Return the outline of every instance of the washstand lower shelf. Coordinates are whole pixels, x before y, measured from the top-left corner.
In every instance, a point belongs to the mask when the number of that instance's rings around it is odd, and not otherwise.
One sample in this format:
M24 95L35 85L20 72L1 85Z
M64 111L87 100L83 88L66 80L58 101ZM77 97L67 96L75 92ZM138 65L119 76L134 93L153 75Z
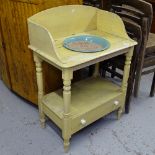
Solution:
M71 134L72 134L78 131L84 127L113 111L118 109L118 108L123 106L123 99L124 97L122 92L121 91L121 87L109 80L99 77L95 78L89 78L72 84L71 93L70 115L70 129ZM44 96L42 100L44 113L60 128L63 129L64 112L63 95L63 90L61 89Z

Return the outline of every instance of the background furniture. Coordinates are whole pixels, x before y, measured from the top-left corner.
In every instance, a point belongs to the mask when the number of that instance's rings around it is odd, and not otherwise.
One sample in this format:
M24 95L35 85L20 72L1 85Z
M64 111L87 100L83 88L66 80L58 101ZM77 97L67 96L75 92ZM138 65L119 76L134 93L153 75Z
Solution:
M96 6L100 8L113 11L119 15L120 15L126 24L125 20L129 19L128 22L132 23L132 27L135 27L135 25L138 21L137 27L138 26L142 27L143 36L143 41L142 46L139 52L139 57L137 60L137 53L140 46L140 39L137 38L141 36L137 34L137 37L132 34L132 28L130 28L131 25L126 25L126 30L127 28L129 33L128 33L131 38L135 37L134 38L139 40L139 47L137 47L133 57L131 66L128 89L127 90L128 94L126 97L126 113L130 112L129 111L129 108L132 91L134 82L134 78L136 78L134 95L137 96L138 94L139 86L140 84L141 74L146 74L154 71L154 75L151 88L150 95L150 96L154 96L155 88L155 75L154 68L155 60L154 56L155 50L155 35L150 33L147 45L146 46L147 39L148 34L150 30L151 24L153 18L153 14L152 7L154 8L155 2L154 0L147 0L152 3L152 6L148 3L144 1L128 0L100 0L98 1L94 1L98 4L93 4L95 3L91 1L86 5L91 5ZM111 77L117 76L121 78L123 77L120 73L116 72L116 68L123 70L124 60L123 56L120 57L116 58L108 62L103 62L101 68L102 76L105 76L105 70L110 72L111 73ZM144 23L143 19L147 16L148 20L147 24L144 24ZM91 65L90 70L90 75L91 75L94 68ZM152 32L154 29L154 23L155 21L153 19L152 28ZM142 68L147 68L148 70L142 72ZM153 68L149 69L148 66L153 66ZM135 71L137 70L137 73L135 77ZM145 51L145 47L147 48L146 53ZM111 65L112 69L108 67ZM135 24L133 23L135 20ZM136 68L137 65L137 69Z
M28 39L27 26L27 18L40 11L53 7L62 5L75 4L82 4L82 0L1 0L0 5L0 77L8 87L19 95L32 102L37 104L37 87L36 82L35 69L31 50L27 47L29 43ZM44 62L43 67L44 74L45 88L45 93L56 89L62 85L61 72L54 67L51 66Z
M153 8L153 19L152 23L151 32L155 33L155 0L144 0L147 2L151 3Z
M110 4L110 0L83 0L83 4L86 5L92 6L95 7L100 8L104 10L109 10L111 2Z
M85 5L87 5L99 8L100 6L101 8L101 1L99 0L84 0L83 3Z
M135 74L137 63L137 59L141 45L142 41L142 34L141 27L138 25L126 19L123 19L125 26L127 32L130 37L138 42L139 43L135 46L133 56L132 58L130 72L128 81L127 92L125 104L125 112L128 113L129 113L131 97L133 88L133 82L135 78ZM116 57L110 60L105 61L101 63L101 74L104 78L106 75L106 73L107 71L111 73L111 77L114 78L116 76L120 78L121 79L123 78L122 73L116 71L116 67L117 67L122 70L123 70L124 65L125 61L125 57L121 55L121 56ZM108 67L112 67L112 69L110 68Z
M140 84L141 76L143 74L147 74L155 71L155 34L151 33L149 33L150 31L151 26L153 17L153 13L152 6L151 4L144 1L138 0L130 0L121 1L113 0L112 7L112 8L116 14L117 13L124 18L128 18L134 22L140 25L142 30L142 45L139 54L138 59L136 64L137 64L135 80L134 91L134 96L137 97ZM152 93L153 86L150 92L151 95ZM154 67L150 69L149 68L149 67ZM145 71L142 69L146 69Z
M45 128L45 116L48 116L62 131L62 136L64 140L64 149L68 151L71 135L93 122L111 112L117 110L118 119L124 110L125 97L126 95L127 82L129 74L131 59L133 52L133 46L137 43L130 39L126 33L122 20L116 15L112 13L91 7L80 5L82 6L64 6L47 10L39 13L29 18L28 22L30 43L29 48L34 51L34 60L36 64L36 69L38 88L38 95L40 118L41 126ZM77 35L95 35L106 38L110 43L110 48L106 49L106 50L94 53L88 53L74 52L63 47L62 44L65 38ZM125 60L123 79L121 86L99 76L99 62L100 62L124 53L126 56L126 62ZM45 61L62 71L63 88L51 93L45 95L43 91L42 65L42 61ZM96 63L95 71L92 77L82 80L71 85L71 81L73 77L73 72L80 69ZM41 46L41 42L47 42ZM58 27L62 27L61 31Z
M93 6L104 9L105 10L110 10L111 6L111 0L83 0L84 4L87 5ZM155 33L155 0L144 0L147 2L151 3L153 7L154 12L152 13L154 13L152 25L151 29L152 30L150 31Z
M34 64L33 64L31 51L27 49L27 45L28 41L27 37L27 33L26 18L44 9L60 5L69 4L81 4L83 0L60 0L62 1L51 0L1 0L0 11L0 56L1 54L0 61L0 77L8 87L19 95L32 102L37 104L37 92L36 79L34 71ZM44 63L43 66L45 74L44 79L46 81L44 90L47 92L54 90L62 85L61 77L61 73L55 68L50 66L46 63ZM109 9L110 3L109 5L110 0L97 0L93 0L92 4L98 7L103 8L107 10ZM155 0L146 0L148 1L155 7ZM155 32L154 27L155 20L153 20L152 28L152 32ZM52 82L53 80L48 79L54 79L59 82ZM155 13L155 8L154 11Z
M151 33L149 33L150 31L153 15L152 5L151 4L144 1L138 0L122 0L124 1L117 0L113 0L111 4L112 6L111 10L118 14L119 15L124 19L128 20L129 22L134 23L140 26L141 26L142 34L142 42L138 55L136 62L133 66L135 65L136 69L135 84L134 84L134 78L132 81L131 85L134 85L134 94L137 98L140 82L142 73L143 74L147 74L153 72L155 72L155 34ZM123 69L122 66L124 62L123 56L122 56L115 59L111 60L109 66L112 66L112 70L108 68L108 71L112 72L112 77L117 76L118 76L118 72L116 75L116 68ZM153 77L152 85L150 93L150 97L154 95L154 79ZM127 107L127 111L129 111L129 102L127 102L126 105Z

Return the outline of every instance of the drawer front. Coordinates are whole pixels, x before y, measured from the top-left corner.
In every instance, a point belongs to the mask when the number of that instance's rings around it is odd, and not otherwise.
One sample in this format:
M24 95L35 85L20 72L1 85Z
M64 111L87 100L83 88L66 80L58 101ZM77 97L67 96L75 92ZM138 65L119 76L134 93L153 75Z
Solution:
M72 133L74 133L78 131L88 125L102 117L110 113L111 112L116 110L123 105L123 97L122 95L120 96L115 98L110 101L107 102L103 104L80 116L78 116L72 119L71 126Z

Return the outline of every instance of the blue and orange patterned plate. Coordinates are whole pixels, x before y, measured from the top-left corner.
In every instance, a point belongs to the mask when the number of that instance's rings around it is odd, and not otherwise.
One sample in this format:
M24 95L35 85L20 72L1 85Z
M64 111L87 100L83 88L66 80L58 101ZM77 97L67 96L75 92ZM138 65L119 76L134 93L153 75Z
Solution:
M70 50L78 52L90 53L102 51L109 48L110 46L110 45L109 41L101 37L90 35L82 35L78 36L75 36L67 38L64 40L63 45L64 47Z

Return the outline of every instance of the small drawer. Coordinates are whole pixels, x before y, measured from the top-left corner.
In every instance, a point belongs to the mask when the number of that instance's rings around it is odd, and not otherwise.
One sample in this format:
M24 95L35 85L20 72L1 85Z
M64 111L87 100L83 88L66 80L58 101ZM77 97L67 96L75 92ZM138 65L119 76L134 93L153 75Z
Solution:
M96 107L91 110L86 112L87 113L81 114L81 115L74 118L72 118L71 129L73 134L74 133L78 131L88 125L102 117L108 114L113 111L118 109L123 104L122 100L123 101L121 96L116 98L115 98L110 101L107 102L100 105L101 106Z

